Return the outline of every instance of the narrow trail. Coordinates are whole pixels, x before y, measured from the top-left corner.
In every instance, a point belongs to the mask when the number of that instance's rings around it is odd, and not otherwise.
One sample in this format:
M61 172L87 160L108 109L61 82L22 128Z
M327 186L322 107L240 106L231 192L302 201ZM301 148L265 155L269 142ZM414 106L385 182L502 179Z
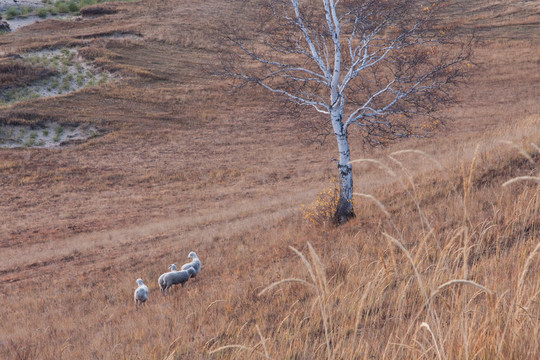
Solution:
M255 226L263 227L274 224L298 212L297 203L313 195L309 192L268 200L268 199L246 205L241 202L227 204L236 211L230 212L217 211L213 208L202 209L188 217L164 220L120 229L91 232L57 240L52 243L39 243L28 246L23 244L3 250L4 259L0 265L0 286L28 280L35 280L40 277L49 277L69 269L66 273L90 270L89 264L99 268L121 267L143 255L149 258L161 258L177 249L179 244L190 247L196 248L203 243L219 237L223 238Z

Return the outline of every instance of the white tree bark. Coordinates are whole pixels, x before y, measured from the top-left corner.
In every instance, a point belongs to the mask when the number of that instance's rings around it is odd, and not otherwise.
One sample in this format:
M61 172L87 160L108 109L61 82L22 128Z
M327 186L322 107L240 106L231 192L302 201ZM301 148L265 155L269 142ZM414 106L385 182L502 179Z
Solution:
M347 130L342 121L343 115L343 109L338 107L337 109L332 112L332 123L336 137L339 154L338 166L339 174L340 192L337 206L334 217L334 222L341 224L354 217L354 213L352 201L353 195L353 177L350 152Z

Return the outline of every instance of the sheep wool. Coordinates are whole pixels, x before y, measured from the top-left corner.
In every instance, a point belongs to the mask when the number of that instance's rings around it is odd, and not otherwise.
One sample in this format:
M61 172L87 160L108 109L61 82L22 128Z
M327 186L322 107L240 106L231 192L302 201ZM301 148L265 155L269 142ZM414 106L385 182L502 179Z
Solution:
M163 273L158 279L158 283L160 288L160 291L163 292L165 288L166 284L164 281L164 278L167 273ZM176 265L174 264L172 264L167 267L171 270L169 271L176 271L178 270Z
M200 260L197 255L194 251L192 251L188 254L188 258L192 260L191 262L183 265L181 269L183 270L187 270L189 268L193 268L195 272L194 273L193 277L197 276L201 269L201 264Z
M143 283L143 280L139 278L139 279L135 280L138 285L138 286L134 293L134 297L136 308L137 310L140 305L141 305L147 301L149 295L149 291L147 286Z
M176 271L172 271L168 273L165 274L164 279L165 287L164 291L168 291L168 290L172 285L181 284L183 288L185 284L189 279L189 278L195 274L195 270L193 268L189 268L186 270Z

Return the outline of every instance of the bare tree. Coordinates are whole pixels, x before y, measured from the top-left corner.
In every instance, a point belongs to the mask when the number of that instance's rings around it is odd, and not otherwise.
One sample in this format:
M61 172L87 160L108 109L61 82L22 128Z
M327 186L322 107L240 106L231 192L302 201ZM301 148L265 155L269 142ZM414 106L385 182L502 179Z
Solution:
M470 42L458 42L449 29L444 27L439 14L443 1L432 2L400 0L264 0L261 9L260 28L255 40L247 38L246 34L230 32L227 38L234 44L224 62L225 73L244 84L256 84L297 104L309 106L324 116L336 139L339 156L338 166L340 183L340 195L334 219L340 225L355 215L352 204L353 180L349 141L350 129L355 127L368 145L383 145L400 138L429 135L442 123L436 112L454 100L453 88L466 73L466 63L470 56Z

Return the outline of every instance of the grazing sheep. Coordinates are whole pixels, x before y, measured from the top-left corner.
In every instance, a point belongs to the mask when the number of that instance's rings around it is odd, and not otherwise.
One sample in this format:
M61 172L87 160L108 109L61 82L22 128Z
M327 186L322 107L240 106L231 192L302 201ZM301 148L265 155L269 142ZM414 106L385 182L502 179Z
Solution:
M192 268L196 271L195 272L193 276L194 277L199 273L201 268L201 264L200 260L195 252L194 253L193 251L188 254L188 258L193 260L191 262L183 265L181 269L183 270L187 270L188 268Z
M148 298L149 292L148 288L145 284L144 286L143 280L139 278L139 279L135 280L138 285L138 286L134 293L134 297L136 308L136 309L145 302Z
M172 271L168 273L165 274L164 279L165 287L164 291L168 291L168 290L172 285L181 284L183 288L185 284L189 279L189 278L195 274L195 270L191 267L186 270L176 271Z
M164 281L164 278L167 273L163 273L158 279L158 282L161 292L163 292L165 288L166 284ZM176 265L175 264L171 264L168 268L171 270L169 271L176 271L178 270Z

